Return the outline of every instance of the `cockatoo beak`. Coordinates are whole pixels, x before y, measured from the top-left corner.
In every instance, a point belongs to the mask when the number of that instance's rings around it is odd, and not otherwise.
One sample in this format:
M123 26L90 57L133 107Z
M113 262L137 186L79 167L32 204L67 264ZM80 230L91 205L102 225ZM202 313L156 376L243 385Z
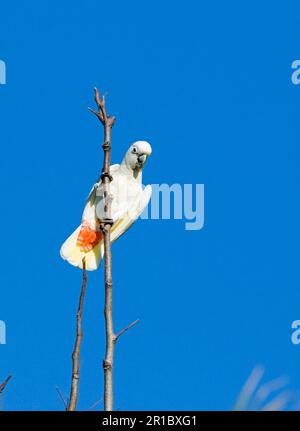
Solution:
M138 162L142 165L144 164L147 158L148 157L144 154L140 155L138 157Z

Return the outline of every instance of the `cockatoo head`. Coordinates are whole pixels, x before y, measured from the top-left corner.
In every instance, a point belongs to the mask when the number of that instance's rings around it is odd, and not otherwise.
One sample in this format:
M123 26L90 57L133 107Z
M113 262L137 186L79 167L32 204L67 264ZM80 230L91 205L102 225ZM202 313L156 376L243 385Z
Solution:
M125 163L127 167L128 168L134 171L142 169L147 159L151 153L152 151L151 147L149 143L145 141L135 141L130 147L125 156L123 163Z

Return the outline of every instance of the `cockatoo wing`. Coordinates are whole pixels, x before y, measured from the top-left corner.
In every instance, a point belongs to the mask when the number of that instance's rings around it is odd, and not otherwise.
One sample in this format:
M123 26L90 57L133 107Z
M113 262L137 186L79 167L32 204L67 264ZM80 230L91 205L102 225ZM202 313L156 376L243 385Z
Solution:
M101 232L99 232L99 221L96 212L96 208L99 197L97 193L101 180L93 186L93 187L88 197L82 219L82 223L65 242L61 248L61 257L73 265L82 268L82 259L85 258L87 270L94 270L98 268L104 253L104 243ZM152 188L149 184L145 189L138 193L137 199L130 203L127 208L122 209L115 214L114 221L111 231L111 243L117 239L129 229L134 222L142 213L148 204L151 197ZM99 242L90 250L82 248L81 237L88 235L89 239L91 235L100 235L94 240ZM110 169L112 176L116 175L115 181L117 178L119 165L113 165Z
M113 242L117 239L128 230L131 226L142 213L147 206L151 197L152 189L151 185L147 185L141 194L132 206L116 221L112 227L111 232L111 242Z
M94 270L98 268L100 262L104 252L104 246L103 241L98 240L103 236L98 230L98 222L96 214L96 199L97 197L96 192L98 187L102 180L100 179L92 188L87 199L82 218L82 223L67 239L62 246L60 250L61 257L66 260L71 264L80 268L82 268L82 260L85 256L87 270ZM95 246L85 250L82 247L80 243L88 235L94 235ZM113 176L117 171L120 164L115 164L110 167L110 171Z

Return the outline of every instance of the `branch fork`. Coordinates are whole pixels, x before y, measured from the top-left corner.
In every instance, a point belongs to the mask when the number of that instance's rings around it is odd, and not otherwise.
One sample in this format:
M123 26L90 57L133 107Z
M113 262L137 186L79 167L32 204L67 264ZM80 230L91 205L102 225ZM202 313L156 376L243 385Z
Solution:
M92 108L87 108L94 114L95 114L102 124L103 126L107 126L110 128L112 127L115 121L115 117L113 116L109 116L106 111L105 102L105 96L104 94L101 98L99 90L95 87L94 90L94 99L97 105L98 109L98 111L97 111ZM108 140L104 140L104 145L103 143L102 148L105 150L110 150L111 145L110 143L110 139Z

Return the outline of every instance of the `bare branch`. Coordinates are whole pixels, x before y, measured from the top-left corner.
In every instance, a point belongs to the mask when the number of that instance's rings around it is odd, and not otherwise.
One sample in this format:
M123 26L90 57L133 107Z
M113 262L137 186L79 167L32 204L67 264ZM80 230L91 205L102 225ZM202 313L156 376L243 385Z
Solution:
M88 410L92 410L93 409L99 404L104 401L103 400L102 398L98 400L96 402L90 406Z
M55 386L55 388L59 396L63 403L66 410L68 409L68 405L67 402L64 397L59 387L57 386Z
M82 332L82 315L86 286L87 282L86 265L85 258L82 259L83 267L83 278L81 291L77 315L77 330L76 337L73 354L72 355L72 379L70 396L70 400L68 405L66 409L68 411L75 411L78 399L79 381L80 374L79 359L80 352L83 333Z
M115 341L114 339L115 343L122 334L123 334L139 322L139 319L136 319L136 320L122 330L118 333L115 336Z
M103 183L103 193L105 202L104 209L104 220L101 220L100 227L104 236L104 263L105 285L105 308L104 312L105 316L106 336L106 348L105 359L103 360L104 378L104 411L113 411L113 369L114 357L115 337L113 325L112 308L112 266L111 243L110 234L113 223L111 216L111 207L110 182L112 178L110 174L111 142L111 130L115 121L115 116L109 116L106 111L105 100L105 96L100 97L100 91L95 87L95 99L98 109L96 115L104 126L104 142L102 146L104 153L104 159L101 178Z
M0 394L1 396L4 391L6 386L12 377L12 375L9 375L4 381L1 385L0 383Z
M88 110L94 114L98 117L99 116L99 112L95 110L92 108L88 107Z
M3 409L3 403L2 396L5 389L8 383L12 377L12 375L10 375L3 381L4 382L0 384L0 411L4 410Z

